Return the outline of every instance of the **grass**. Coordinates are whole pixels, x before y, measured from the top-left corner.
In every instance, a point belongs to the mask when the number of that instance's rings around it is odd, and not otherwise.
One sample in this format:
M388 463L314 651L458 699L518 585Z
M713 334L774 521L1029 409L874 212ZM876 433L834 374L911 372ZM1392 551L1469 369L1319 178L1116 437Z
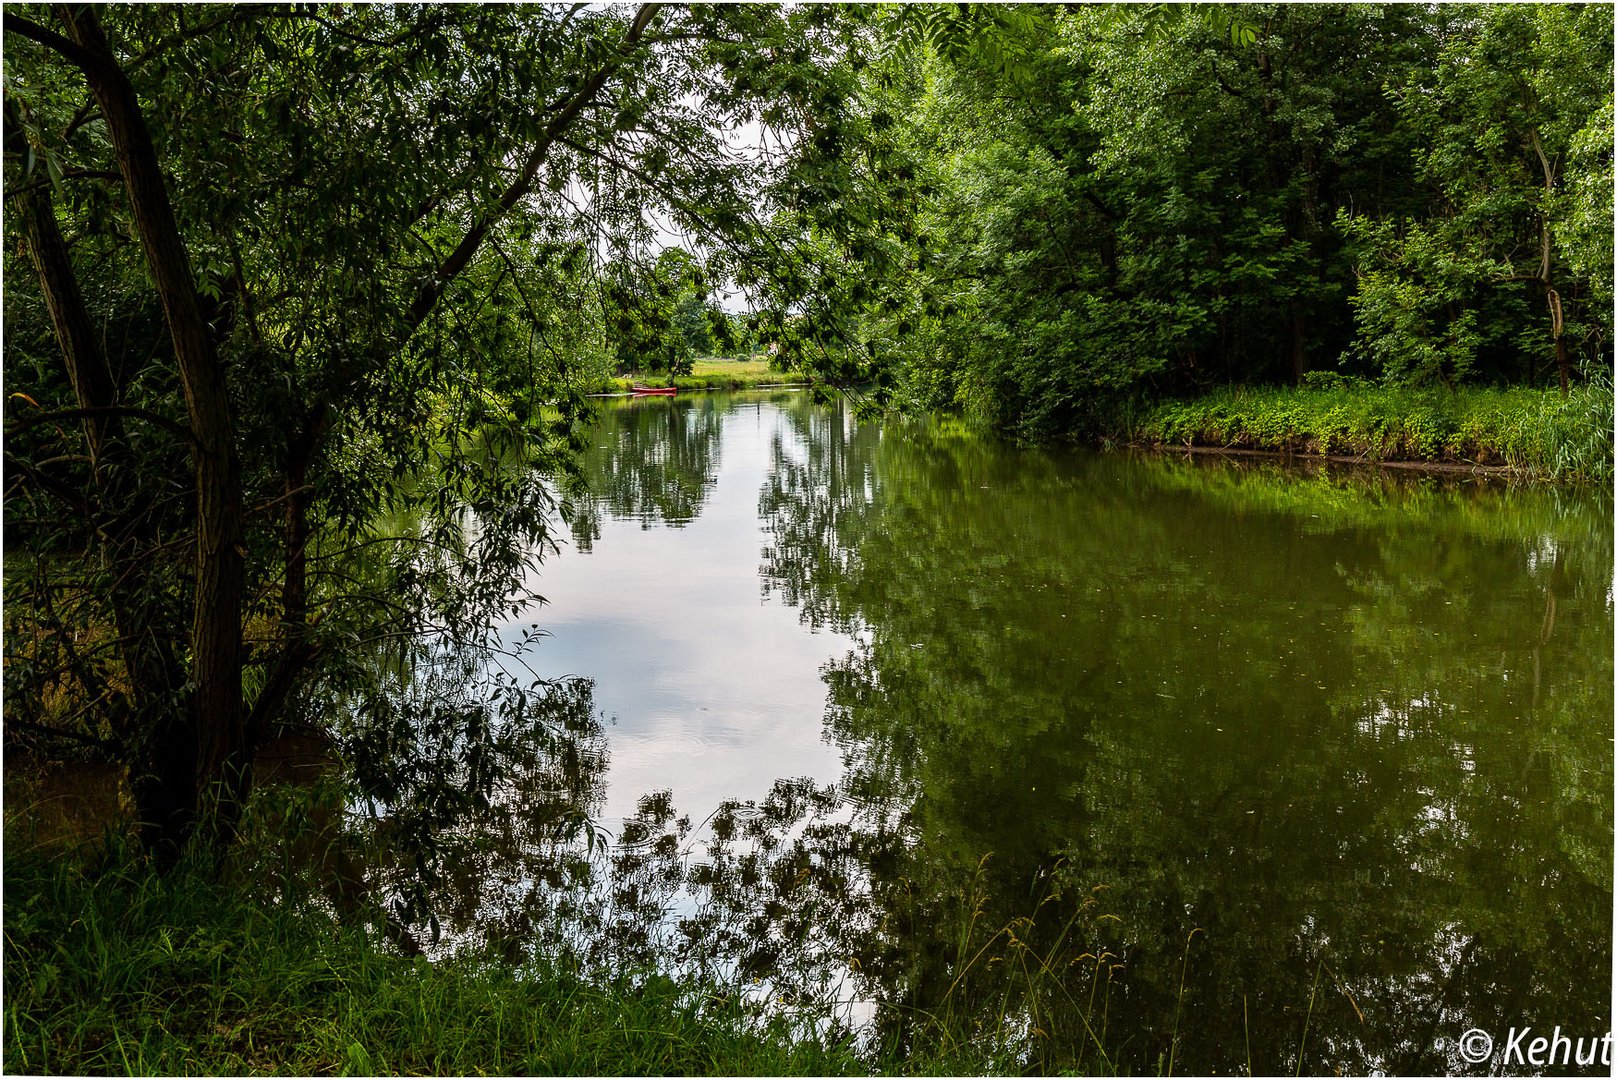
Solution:
M1031 918L990 933L974 923L964 932L960 976L936 1013L916 1011L907 1035L889 1031L880 1044L858 1045L831 1003L766 1012L736 987L657 974L594 979L545 960L518 963L479 953L430 961L398 956L375 930L340 922L286 875L275 881L239 874L188 861L163 876L152 870L120 835L71 847L36 843L11 821L4 865L5 912L3 1069L12 1074L210 1074L663 1075L998 1075L1050 1063L1036 1047L1047 1040L1045 1010L1063 995L1061 974L1077 947L1064 930L1044 954L1019 941ZM966 974L980 969L992 951L1025 978L1025 994L1010 993L1017 981L985 992L1007 1011L996 1022L961 1001ZM1116 1068L1101 1051L1087 1065L1109 1074ZM1061 1069L1085 1067L1083 1054L1075 1061L1057 1054Z
M1406 461L1504 467L1524 475L1557 480L1598 480L1612 476L1612 389L1597 381L1578 386L1564 399L1556 390L1463 388L1459 390L1391 388L1349 383L1291 389L1224 389L1191 400L1162 402L1122 425L1125 439L1165 446L1207 447L1360 457L1372 461Z
M781 1020L760 1020L732 994L657 977L601 985L540 967L515 968L473 958L432 963L393 956L374 933L342 926L313 907L271 903L185 866L161 878L115 843L104 853L66 857L12 848L5 859L4 1070L9 1073L306 1074L842 1074L866 1071L847 1041L799 1039Z
M634 385L657 387L675 386L681 390L740 389L772 385L802 385L805 381L799 376L771 369L765 359L749 359L704 358L695 361L690 374L677 376L636 374L610 379L602 389L606 392L626 392Z
M290 881L214 874L208 866L185 862L166 875L155 874L120 836L70 849L30 843L11 829L4 866L5 909L3 1069L24 1074L225 1074L646 1075L1001 1075L1046 1073L1115 1075L1124 1063L1108 1045L1107 1018L1118 954L1083 950L1106 915L1091 898L1058 915L1059 932L1033 946L1035 911L996 930L984 921L981 870L971 884L947 992L930 1007L894 1005L909 1014L903 1029L887 1027L879 1044L860 1045L826 1006L767 1014L734 987L656 974L592 979L545 960L522 963L474 954L433 961L400 957L372 930L340 923ZM1187 937L1168 1053L1154 1068L1173 1073L1190 954Z

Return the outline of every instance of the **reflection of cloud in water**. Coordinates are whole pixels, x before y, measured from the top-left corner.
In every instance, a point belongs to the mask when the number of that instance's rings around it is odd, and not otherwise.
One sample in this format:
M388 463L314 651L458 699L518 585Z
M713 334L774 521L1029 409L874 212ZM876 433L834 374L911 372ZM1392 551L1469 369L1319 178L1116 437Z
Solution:
M608 823L632 813L637 797L649 791L671 787L679 811L701 818L725 798L759 798L777 777L808 775L826 783L840 776L840 755L821 740L826 691L820 667L848 650L849 640L833 633L805 634L796 611L776 602L760 602L758 568L765 538L758 520L758 493L769 469L771 444L782 425L778 414L746 408L725 417L720 464L695 518L679 527L644 527L636 518L603 517L600 536L588 553L566 549L548 559L530 584L548 603L513 622L513 634L537 621L547 633L529 660L542 675L582 675L596 680L596 704L609 723L611 770L605 813Z
M628 815L640 794L663 788L673 788L676 806L699 817L728 797L754 798L762 794L777 776L811 775L825 782L839 773L839 757L821 738L825 691L818 668L836 650L830 635L806 639L789 611L776 610L783 620L748 619L749 632L720 633L722 623L709 624L721 640L700 643L627 620L564 622L537 653L542 670L586 673L598 679L597 705L608 719L613 758L606 814L609 819ZM834 646L813 650L805 645Z

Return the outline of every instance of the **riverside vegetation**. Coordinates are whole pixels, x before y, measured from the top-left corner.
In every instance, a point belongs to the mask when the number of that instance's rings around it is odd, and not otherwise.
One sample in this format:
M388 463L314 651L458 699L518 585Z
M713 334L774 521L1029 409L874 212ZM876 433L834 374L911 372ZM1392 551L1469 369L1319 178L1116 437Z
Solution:
M925 1018L904 1042L862 1039L834 994L793 992L766 960L749 978L692 972L664 974L665 913L656 906L688 871L663 843L636 856L630 846L613 860L612 890L662 884L634 902L587 888L582 903L596 905L593 944L569 925L566 940L520 958L488 944L488 924L461 924L484 943L441 952L434 960L401 956L382 907L346 908L338 918L323 898L322 864L292 857L312 830L286 830L285 809L319 805L309 791L271 787L248 811L243 839L254 847L223 874L210 854L193 850L163 871L142 856L132 834L114 828L83 846L63 848L61 835L41 844L27 809L13 817L4 872L7 900L4 1061L10 1071L53 1074L230 1074L827 1075L995 1073L1014 1067L1024 1054L1007 1032L960 1026L947 1010ZM656 837L671 821L654 801L623 838ZM784 799L764 808L772 829L794 816L801 793L783 784ZM729 895L732 905L764 902L756 886ZM972 944L992 945L1013 932L1009 927ZM268 802L279 808L263 822L254 819ZM715 885L699 870L686 884Z
M1219 390L1191 400L1158 403L1117 425L1119 437L1158 445L1269 451L1283 454L1352 456L1370 462L1408 462L1490 467L1553 480L1594 480L1611 476L1612 388L1598 381L1562 395L1527 388L1439 390L1340 384L1318 380L1312 389Z
M631 844L601 848L587 774L600 768L583 687L531 677L519 660L545 631L528 617L562 528L587 523L595 392L633 376L707 385L788 376L875 413L947 411L1025 444L1107 440L1496 466L1542 480L1609 478L1612 466L1612 25L1609 5L726 5L373 7L11 4L5 10L5 737L8 784L22 761L114 777L134 833L67 862L30 847L30 801L7 802L6 1049L7 1069L610 1070L1107 1069L1124 1060L1084 1028L1098 1015L1050 973L1117 957L1074 878L1042 869L1018 908L990 888L986 925L967 877L987 850L956 852L954 879L909 881L903 926L966 914L952 946L928 939L906 1017L858 1043L815 1003L838 999L829 956L791 994L801 1019L745 996L768 958L732 934L732 954L684 967L656 951L640 898L674 883L710 889L709 918L741 919L752 893L675 872L682 831L656 812L641 826L665 877ZM356 856L249 875L273 746L302 737L323 747L343 796L310 831ZM787 886L812 867L891 884L904 858L893 831L825 853L736 825L756 850L723 865L784 889L770 917L802 915ZM617 928L612 962L560 939L517 936L537 919L499 859L515 838L558 905L583 864L611 863L602 892L568 901ZM867 486L811 454L765 499L783 531L848 563L846 503ZM819 572L786 565L778 577L807 610L884 611ZM833 670L848 718L873 726L887 684L856 664ZM522 1025L504 999L579 1003L579 1027ZM903 778L950 746L923 720L892 770ZM926 672L911 637L873 643L890 675ZM451 926L460 960L431 964L398 956ZM1021 930L1037 908L1086 933L1033 939ZM756 818L784 829L810 795L788 792ZM1130 1067L1174 1067L1175 1030ZM657 1033L601 1057L604 1030ZM927 486L950 478L898 456L895 467ZM1080 1038L1047 1051L1052 1016ZM743 373L698 357L749 356ZM1557 541L1532 561L1560 572ZM922 608L892 617L940 630ZM278 968L297 995L271 1000Z
M7 846L7 933L4 1061L9 1072L78 1075L118 1074L601 1075L682 1074L836 1075L864 1073L866 1066L845 1041L798 1038L784 1021L761 1019L732 991L660 977L601 981L547 968L541 959L520 965L473 957L436 962L403 959L383 939L282 893L279 903L265 904L257 891L189 861L160 876L127 847L115 842L108 851L75 859Z

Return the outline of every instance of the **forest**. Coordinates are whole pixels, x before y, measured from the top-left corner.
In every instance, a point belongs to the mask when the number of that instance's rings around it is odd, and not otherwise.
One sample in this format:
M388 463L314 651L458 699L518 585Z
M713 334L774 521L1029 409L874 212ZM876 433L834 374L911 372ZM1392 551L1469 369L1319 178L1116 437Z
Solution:
M877 78L883 91L869 117L905 162L898 185L915 187L914 236L906 232L902 299L892 322L868 322L867 340L898 352L907 387L925 401L962 403L1005 427L1046 435L1080 429L1098 400L1127 394L1186 395L1228 385L1298 385L1343 378L1396 386L1569 385L1610 367L1610 107L1607 9L1293 6L1269 9L1160 9L1120 14L1091 7L1044 22L1018 7L994 13L1009 25L991 50L965 36Z
M350 892L393 950L439 936L435 901L467 822L489 814L536 759L555 760L572 692L488 662L513 649L500 630L530 599L532 576L579 516L597 394L617 376L679 376L699 357L753 357L868 416L947 413L1018 444L1215 446L1480 465L1549 484L1611 477L1613 328L1613 7L1600 4L268 5L7 5L4 14L4 713L8 842L22 782L64 767L111 770L132 828L116 889L172 878L234 905L250 888L266 748L312 738L340 763L344 806L373 808L357 830L410 855ZM79 1071L106 1062L38 1030L68 990L19 950L51 933L50 863L7 857L7 1069ZM150 1058L162 1069L333 1068L335 1059L262 1060L230 1043L224 1058ZM842 1071L849 1058L681 1059L694 1071ZM595 835L586 803L555 794L546 828ZM642 1071L671 1064L580 1057L584 1070ZM483 1071L477 1058L415 1067Z

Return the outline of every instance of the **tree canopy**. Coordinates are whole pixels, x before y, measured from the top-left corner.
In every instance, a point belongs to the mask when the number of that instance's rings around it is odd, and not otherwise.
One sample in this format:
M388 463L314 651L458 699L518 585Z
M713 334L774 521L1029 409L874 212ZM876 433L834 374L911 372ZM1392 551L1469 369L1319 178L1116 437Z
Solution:
M1123 401L1238 383L1302 382L1314 370L1401 384L1559 383L1611 369L1611 20L1608 6L1367 5L1170 6L898 10L889 48L862 74L860 102L888 165L883 176L854 176L859 196L888 210L879 263L852 251L853 277L872 282L859 331L870 361L915 403L963 406L1002 428L1041 438L1094 428L1096 413Z

